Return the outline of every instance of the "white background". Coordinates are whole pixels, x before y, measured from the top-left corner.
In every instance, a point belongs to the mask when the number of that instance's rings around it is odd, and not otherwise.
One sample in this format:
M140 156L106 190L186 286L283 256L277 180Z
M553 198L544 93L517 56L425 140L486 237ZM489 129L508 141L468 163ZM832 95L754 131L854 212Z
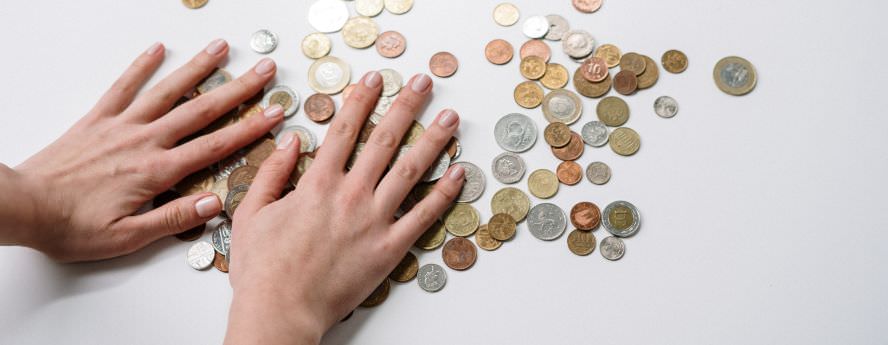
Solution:
M414 282L394 285L388 300L380 308L358 310L352 319L330 330L326 344L483 344L594 343L602 344L879 343L888 342L888 298L886 181L888 165L884 86L888 3L881 1L626 1L608 0L597 14L580 14L566 1L514 1L526 16L559 13L575 28L587 29L600 41L651 56L657 62L666 49L681 49L690 57L690 68L680 76L663 72L656 87L626 98L633 112L627 125L640 133L643 147L634 157L619 157L607 148L587 148L579 163L601 160L612 166L614 177L606 186L563 186L554 201L567 211L577 201L590 200L601 206L622 198L638 206L644 220L639 234L627 240L627 255L619 262L606 262L598 252L580 258L567 251L566 236L547 243L531 237L522 223L516 238L495 252L481 252L475 266L466 272L448 271L448 285L438 294L423 293ZM247 46L251 32L264 27L277 33L282 41L272 56L280 64L277 80L309 96L305 73L311 61L300 53L300 40L312 30L305 19L309 1L212 1L204 9L188 10L177 1L90 1L4 1L0 8L1 76L0 87L0 161L13 167L52 141L86 112L131 60L156 40L167 44L167 60L152 82L174 70L213 38L223 37L233 45L225 68L238 75L261 58ZM226 274L194 271L183 262L188 244L167 238L127 257L90 264L56 265L32 250L0 247L0 343L211 344L223 340L230 295ZM504 67L486 62L482 50L490 39L504 38L518 48L525 40L518 25L506 28L495 25L490 14L497 1L418 1L412 11L399 17L386 12L375 19L383 30L402 31L409 43L405 55L390 61L373 51L349 48L333 33L333 54L351 63L354 81L366 70L393 67L406 76L427 71L428 57L440 50L452 51L460 60L460 70L450 79L435 78L435 96L420 121L427 125L439 108L454 107L462 116L463 159L480 165L488 176L487 192L474 206L488 219L490 198L501 185L490 176L490 160L500 152L492 137L493 123L505 113L520 111L545 124L540 110L521 110L512 99L513 86L521 81L516 59ZM745 97L726 96L713 85L712 69L718 58L739 54L754 63L760 76L757 89ZM541 138L524 157L532 169L555 169L557 162ZM652 111L653 100L664 93L676 97L682 109L674 119L660 119ZM573 130L594 119L596 100L584 99L584 114ZM308 126L322 137L326 127L313 124L300 112L291 122ZM576 67L553 42L553 61ZM420 254L420 263L441 262L440 251Z

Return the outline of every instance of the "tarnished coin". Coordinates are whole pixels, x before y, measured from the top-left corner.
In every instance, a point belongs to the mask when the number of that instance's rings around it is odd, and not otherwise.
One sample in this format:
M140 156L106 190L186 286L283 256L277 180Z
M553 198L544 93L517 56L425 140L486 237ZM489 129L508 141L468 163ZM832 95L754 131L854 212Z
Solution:
M571 131L567 125L561 122L551 122L544 130L544 139L550 146L555 147L562 147L568 144L570 140L571 136Z
M664 53L661 58L661 63L665 70L671 73L677 74L682 72L686 70L688 66L688 59L686 55L682 52L677 50L669 50Z
M308 97L305 101L305 115L311 120L318 123L324 122L330 119L334 114L336 109L333 99L328 95L320 93L316 93Z
M226 83L231 81L232 77L230 73L223 69L217 67L214 72L204 79L196 88L197 92L200 94L204 94L208 93L214 89L225 84Z
M524 22L522 29L523 33L528 37L533 38L542 38L546 35L548 31L550 26L548 20L543 16L532 16L527 18Z
M569 73L567 69L562 65L555 63L549 63L546 68L546 72L540 80L541 84L547 88L551 90L563 88L567 83L569 79Z
M446 230L455 236L462 237L466 237L472 235L477 229L480 224L480 216L477 210L469 204L463 203L456 203L444 214L444 223Z
M490 219L487 228L492 238L498 241L507 241L514 237L517 229L517 224L514 218L510 215L506 213L496 213Z
M481 169L473 163L467 162L457 162L453 164L459 165L464 168L465 173L464 174L465 181L459 195L456 200L457 202L466 203L472 202L480 198L484 191L486 186L486 179Z
M526 166L523 160L519 155L509 152L504 152L494 158L492 165L492 173L495 179L505 184L509 184L516 183L521 180L526 170Z
M494 39L487 44L485 48L485 56L489 62L499 65L506 64L512 59L514 52L513 46L508 42L502 39Z
M578 67L575 71L573 75L574 86L578 93L586 97L597 98L603 96L611 89L612 85L611 78L607 77L600 82L594 83L587 81L582 75L581 67Z
M583 154L584 150L584 146L582 138L576 132L571 132L571 138L568 144L563 147L557 148L555 147L551 148L553 155L557 158L564 161L572 161L577 159Z
M446 230L444 224L436 219L435 222L418 238L414 244L415 247L425 250L434 250L443 244L446 237Z
M610 236L603 239L601 243L601 253L603 257L609 260L613 261L618 260L624 256L625 250L625 245L621 238Z
M606 230L615 236L620 237L628 237L634 235L639 230L640 224L640 216L636 207L630 203L625 201L614 201L604 208L602 223Z
M208 3L209 0L182 0L183 5L190 9L196 9L200 8L204 6Z
M425 129L420 122L414 120L402 138L401 145L416 145L425 131ZM444 165L445 159L439 156L438 160L430 169L430 171L438 171L434 173L427 171L428 174L434 174L434 177L428 177L432 180L436 180L443 175L450 163L449 156L446 152L442 152L443 155L447 156L446 165Z
M753 90L757 81L757 76L754 66L748 61L740 57L730 56L720 60L716 65L713 71L713 76L719 89L728 94L738 96L747 94Z
M194 269L199 270L204 270L212 265L215 253L213 246L205 241L199 241L192 245L187 252L186 262Z
M603 44L598 47L594 54L595 57L603 58L605 61L608 68L612 68L618 66L620 62L621 56L621 52L619 48L612 44Z
M520 17L520 12L518 8L514 5L510 3L500 3L494 8L493 15L494 20L498 25L503 26L510 26L516 24Z
M384 5L385 9L391 13L399 15L407 12L413 7L414 1L412 0L384 0Z
M441 290L445 286L447 279L446 273L440 265L434 264L427 264L420 267L417 276L417 282L421 289L428 292L436 292Z
M417 257L412 253L408 251L404 257L389 275L389 278L395 281L403 283L411 280L416 277L419 267L419 263Z
M257 168L272 154L275 149L275 141L271 138L264 137L259 139L247 147L245 157L247 165ZM228 186L233 187L240 184L241 181L232 181L235 183ZM231 178L238 169L234 169L230 175ZM256 175L249 176L249 182L252 182L252 178Z
M366 143L369 139L369 138L376 126L375 124L368 120L369 121L365 121L364 125L358 137L357 143L358 141L359 145L361 143Z
M377 39L375 45L377 52L382 56L388 58L395 58L403 54L406 49L406 38L400 33L396 31L387 31L380 34Z
M214 257L212 265L219 271L224 273L228 273L229 267L227 258L221 254L217 252L214 252Z
M282 129L278 134L275 139L276 143L280 143L284 133L292 132L296 134L300 141L300 152L304 153L314 151L317 146L317 139L313 132L311 132L308 128L298 125L288 126Z
M382 96L393 96L397 94L401 89L403 85L403 79L400 73L392 69L385 68L378 71L382 78L383 82Z
M489 232L489 228L487 224L482 224L476 232L475 237L476 244L482 249L489 251L495 250L501 247L502 242L493 238Z
M610 148L616 153L625 156L629 156L635 154L640 147L640 138L637 132L636 132L630 128L624 127L616 128L610 135L609 140Z
M309 7L308 14L308 20L310 25L320 32L325 33L335 32L340 30L349 18L349 12L345 2L341 0L317 0Z
M260 106L264 109L266 109L273 104L278 104L283 108L284 116L288 118L295 114L298 110L300 103L300 98L298 94L288 86L282 85L277 85L266 92L263 98L260 102Z
M391 284L389 280L384 278L382 282L360 305L362 307L368 308L377 306L382 304L387 298L389 294L391 286L389 285Z
M566 229L566 218L563 211L557 205L550 203L541 203L530 209L527 219L527 223L529 231L533 236L539 239L548 241L556 239L561 236Z
M576 59L581 59L586 57L591 54L595 47L595 41L591 34L583 30L571 30L564 34L562 41L562 50L570 57Z
M567 241L569 250L573 253L580 256L586 256L594 251L596 244L596 239L594 235L591 231L585 231L574 229L568 236Z
M384 8L384 4L383 0L355 0L354 2L355 10L359 15L369 17L374 17L378 15L382 12Z
M546 94L542 101L542 108L544 116L548 122L560 122L569 125L577 121L582 113L582 104L578 96L571 91L563 89L556 89Z
M677 113L678 109L678 105L677 101L673 98L668 96L661 96L656 99L654 103L654 107L655 113L659 116L663 118L670 118L674 117Z
M441 152L436 160L423 175L421 180L424 182L430 182L435 181L443 177L449 167L451 162L450 157L446 152Z
M534 121L525 115L517 113L511 113L498 120L495 126L494 133L495 138L499 146L507 151L519 153L526 151L532 147L536 141L538 130Z
M335 94L343 90L350 80L350 68L345 62L338 58L331 56L325 56L313 62L309 69L308 78L310 87L318 92L326 94Z
M258 53L262 54L266 54L272 52L276 48L278 43L278 39L277 35L270 31L265 29L262 29L257 31L251 36L250 45L253 50Z
M373 19L366 17L353 17L346 22L342 29L342 34L344 42L351 47L361 49L369 47L374 44L379 35L379 28Z
M617 92L623 95L630 95L634 93L638 88L638 80L636 75L632 71L626 70L622 70L614 76L614 87Z
M629 111L628 104L622 99L618 97L610 96L602 99L598 104L596 110L599 119L606 125L613 127L617 127L627 123L629 116Z
M520 48L519 53L521 60L529 56L537 56L541 58L546 62L548 62L551 56L551 51L549 47L545 42L540 39L533 39L526 41Z
M611 171L608 165L604 164L606 163L596 161L589 164L586 169L586 176L588 180L592 183L597 185L601 185L605 184L610 180L611 176Z
M564 161L558 165L556 171L556 175L559 181L567 185L574 185L578 183L582 180L583 173L582 172L582 167L577 163L573 161Z
M609 132L606 125L600 121L591 121L584 125L581 131L581 135L585 143L589 145L594 147L598 147L602 146L607 143L608 139Z
M543 89L534 81L524 81L516 86L513 95L515 101L519 106L530 109L539 106L543 99L544 95Z
M637 76L644 72L646 68L646 61L642 55L632 52L622 54L620 62L621 71L629 71L633 72Z
M572 207L570 214L571 222L573 226L580 230L587 231L595 230L599 227L601 220L601 213L599 208L595 203L583 201L576 204Z
M444 78L452 76L458 70L458 61L454 55L448 52L438 52L431 57L429 64L430 71L436 76Z
M599 82L603 80L608 77L609 71L606 63L604 59L599 57L592 57L585 59L581 66L581 70L584 78L585 78L591 82Z
M592 13L596 11L600 8L602 4L602 0L572 0L573 6L579 11L585 13Z
M544 39L557 41L562 39L565 33L570 30L569 24L565 18L559 15L555 14L546 15L547 21L548 19L549 25L549 29L547 33L544 37Z
M467 239L460 237L455 237L446 242L442 251L443 262L449 267L455 270L465 270L471 267L475 262L477 258L477 251L474 244Z
M257 174L259 169L257 166L246 165L237 168L233 170L229 177L227 181L229 190L233 189L238 186L245 185L250 185Z
M532 80L536 80L541 78L545 74L547 66L545 60L538 56L530 55L532 56L523 57L519 66L521 75L526 78Z
M222 254L227 256L229 252L230 245L231 229L231 221L226 219L218 224L217 225L215 230L211 233L212 247L217 251Z
M545 169L539 169L534 171L529 175L528 182L528 189L531 194L539 198L544 199L550 198L556 194L560 185L556 175L552 171Z
M313 59L317 59L328 55L332 46L331 40L324 34L315 32L305 36L301 44L301 48L304 55Z
M502 213L509 214L517 222L522 221L527 215L528 211L530 208L530 201L527 195L519 189L511 187L505 187L494 194L491 200L491 210L493 214Z
M637 76L637 89L646 89L652 87L658 81L659 75L659 69L657 66L656 62L646 55L642 57L646 60L646 66L645 71L641 74Z

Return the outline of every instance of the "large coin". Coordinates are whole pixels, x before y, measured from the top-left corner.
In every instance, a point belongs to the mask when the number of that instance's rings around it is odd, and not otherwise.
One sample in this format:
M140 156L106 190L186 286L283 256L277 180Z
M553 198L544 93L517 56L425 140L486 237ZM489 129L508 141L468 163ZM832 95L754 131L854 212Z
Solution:
M607 143L608 139L609 132L606 125L600 121L592 121L587 123L582 127L581 134L584 142L589 145L594 147L598 147L602 146Z
M754 67L750 62L740 57L730 56L722 59L717 63L713 71L713 76L719 89L728 94L738 96L747 94L753 90L757 81L757 75Z
M525 115L517 113L513 113L505 116L498 120L495 126L494 133L495 138L499 146L507 151L519 153L526 151L533 146L537 138L538 130L533 120Z
M455 270L465 270L471 267L475 263L477 256L477 251L474 244L470 241L461 237L455 237L448 241L444 246L442 253L444 263L449 267Z
M308 18L309 24L313 26L317 31L324 33L329 33L339 31L349 18L349 12L345 2L341 0L319 0L310 6L308 13Z
M335 94L341 91L350 82L350 68L346 63L338 58L331 56L327 56L317 60L310 66L308 76L309 86L317 92L328 94Z
M542 38L546 35L548 31L550 26L548 20L543 16L531 16L525 20L522 29L523 33L528 37L533 38Z
M406 38L400 33L396 31L387 31L380 34L377 39L375 45L377 52L382 56L388 58L395 58L403 54L406 49Z
M688 59L686 55L682 52L677 50L669 50L662 55L661 60L662 65L667 72L674 73L680 73L686 70L688 66Z
M359 15L369 17L374 17L380 14L384 8L384 4L383 0L354 0L355 10Z
M601 253L603 257L609 260L613 261L618 260L624 256L625 250L625 244L619 237L610 236L603 239L601 243Z
M445 286L447 279L446 273L440 265L434 264L427 264L419 268L417 276L417 282L421 289L428 292L436 292L441 290Z
M466 203L472 202L480 198L484 191L486 186L486 179L482 170L474 164L469 162L457 162L453 164L459 165L464 168L465 183L464 183L460 193L456 200L457 202Z
M524 81L516 86L513 95L515 102L520 106L524 108L531 109L539 106L543 99L544 95L543 89L534 81Z
M419 265L417 257L412 253L408 251L404 257L389 275L389 278L395 281L403 283L411 280L416 277L418 271Z
M312 59L318 59L327 55L331 51L332 44L329 38L322 33L316 33L318 32L306 35L301 44L301 47L303 54Z
M526 217L530 206L530 201L526 194L517 188L510 187L506 187L494 194L491 200L491 210L494 214L501 213L509 214L518 223Z
M630 128L624 127L614 129L609 138L609 144L612 150L616 153L625 156L629 156L634 154L640 149L640 138L637 132L636 132Z
M654 107L655 113L659 116L663 118L670 118L674 117L677 113L679 107L677 102L674 98L667 96L661 96L656 99L654 103Z
M389 294L390 290L390 282L388 279L384 278L381 284L375 289L371 293L360 305L362 307L368 308L377 306L383 303L387 298Z
M543 40L539 39L531 39L524 43L520 48L520 58L523 59L529 56L537 56L541 58L546 62L548 62L551 56L551 51L548 45Z
M620 62L621 56L621 52L619 48L612 44L603 44L598 47L594 54L595 57L603 58L605 61L608 68L612 68L618 66Z
M602 99L598 104L596 110L599 120L608 126L615 127L621 126L627 122L629 117L629 110L628 105L622 98L611 96L609 96Z
M543 99L542 104L543 114L547 121L552 122L560 122L569 125L577 121L582 113L582 104L578 96L574 93L568 90L561 89L551 90Z
M597 205L591 202L582 201L576 204L572 208L570 214L571 222L573 226L580 230L587 231L595 230L599 225L601 221L601 212Z
M434 250L443 244L446 237L446 230L444 224L437 220L418 238L414 244L415 247L426 250Z
M639 230L640 224L640 216L636 207L630 203L625 201L616 201L609 204L604 210L602 223L607 231L615 236L620 237L628 237L634 235Z
M342 34L344 42L351 47L361 49L369 47L374 44L379 35L379 28L373 19L366 17L353 17L347 21L342 29Z
M264 109L266 109L273 104L278 104L283 108L284 116L289 118L297 112L300 104L300 98L298 94L288 86L282 85L277 85L266 92L263 98L260 102L260 106Z
M505 184L509 184L516 183L521 180L526 170L526 166L523 160L519 155L509 152L505 152L495 157L492 163L492 173L495 179Z
M481 248L488 251L492 251L497 249L501 247L502 242L492 237L489 231L489 228L487 224L482 224L476 232L475 237L476 244Z
M591 231L585 231L574 229L568 236L567 241L569 250L576 255L583 256L590 254L594 251L596 244L596 239L594 235Z
M508 42L502 39L494 39L487 44L485 48L485 56L489 62L499 65L506 64L513 58L514 50L513 46Z
M480 216L477 210L469 204L463 203L456 203L444 214L444 224L448 232L459 237L466 237L472 235L477 229L480 224Z
M247 194L250 185L238 185L229 191L224 205L224 210L227 215L231 218L233 218L236 210L239 206L242 201Z
M438 52L431 57L429 63L429 68L434 75L444 78L452 76L457 70L459 65L458 61L454 55L448 52Z
M548 21L550 26L548 31L546 35L544 39L557 41L562 39L565 33L570 30L569 24L565 18L559 15L555 14L545 15Z
M611 170L608 165L602 162L592 162L587 166L586 171L586 176L588 180L592 183L597 185L601 185L605 184L610 180L611 176Z
M517 228L517 224L515 220L511 215L504 213L497 213L490 218L487 228L491 237L498 241L506 241L511 239L515 235Z
M502 3L497 5L494 9L493 14L494 21L499 25L504 26L510 26L516 24L520 17L520 12L518 8L514 5L510 3Z
M578 67L573 74L573 80L574 86L578 93L586 97L593 98L597 98L606 94L612 88L612 81L610 77L607 77L600 82L594 83L590 82L583 77L581 69L583 67Z
M542 199L547 199L557 194L559 186L559 182L556 175L552 171L545 169L538 169L530 174L528 180L528 189L532 195Z
M536 238L547 241L556 239L562 235L566 228L566 218L564 212L556 205L549 203L541 203L533 207L530 211L527 217L527 223L529 231Z
M278 39L277 35L272 32L268 30L262 29L263 30L256 31L251 37L250 45L253 50L258 53L262 54L266 54L272 52L276 48L278 43Z
M589 33L583 30L572 30L564 34L562 41L562 50L570 57L576 59L581 59L591 54L595 47L595 40Z
M187 252L187 263L193 268L197 270L204 270L212 265L215 254L213 246L205 241L199 241L192 245Z

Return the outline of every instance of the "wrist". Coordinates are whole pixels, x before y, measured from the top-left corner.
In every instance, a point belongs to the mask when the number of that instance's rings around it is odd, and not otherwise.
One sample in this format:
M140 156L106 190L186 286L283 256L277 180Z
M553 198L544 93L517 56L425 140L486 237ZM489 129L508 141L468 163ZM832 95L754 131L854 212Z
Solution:
M36 245L39 230L42 222L38 211L41 207L37 203L41 198L37 183L20 172L0 163L0 205L4 205L0 210L0 244L9 245L22 245L32 247Z
M283 293L272 291L265 291L260 288L248 288L246 289L235 289L229 314L228 332L226 339L226 344L318 344L326 330L324 319L312 311L313 309L308 301L293 293Z

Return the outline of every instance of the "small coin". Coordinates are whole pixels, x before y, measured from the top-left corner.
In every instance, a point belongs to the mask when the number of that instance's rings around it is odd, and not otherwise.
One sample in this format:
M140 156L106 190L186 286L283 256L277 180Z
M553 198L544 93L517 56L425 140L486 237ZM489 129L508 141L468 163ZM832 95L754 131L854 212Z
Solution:
M489 232L489 228L487 224L482 224L476 232L475 237L476 244L481 248L488 251L492 251L497 249L501 247L502 242L493 238Z
M403 85L403 77L396 70L386 68L378 71L382 78L383 82L382 96L393 96L397 94L401 89Z
M554 147L551 149L554 156L559 159L565 161L572 161L577 159L583 154L584 150L584 143L580 135L574 132L571 132L571 138L568 144L563 147L557 148Z
M531 55L524 58L522 58L519 68L522 76L530 80L536 80L541 78L545 74L547 65L544 59L538 56Z
M530 201L527 195L519 189L512 187L505 187L494 194L491 200L491 210L494 214L501 213L508 213L517 222L522 221L527 215L530 205Z
M249 185L239 185L229 190L224 206L224 210L229 217L233 218L237 208L246 195L249 189Z
M494 178L501 182L501 183L508 184L516 183L521 180L526 170L526 166L523 160L519 155L509 152L504 152L494 158L492 165L492 171Z
M384 0L384 5L385 9L391 13L399 15L408 12L412 7L415 1L411 0Z
M204 79L196 88L197 92L200 94L205 94L231 81L232 77L230 73L223 69L217 67L214 72Z
M493 15L494 20L498 25L503 26L510 26L516 24L520 17L520 12L518 8L514 5L510 3L500 3L494 8Z
M359 15L369 17L374 17L378 15L382 12L384 8L384 4L383 0L355 0L354 4L355 10Z
M539 169L534 171L529 175L528 182L528 189L531 194L542 199L547 199L553 197L557 192L560 184L555 173L546 169Z
M596 110L599 120L605 124L612 127L617 127L627 123L629 116L629 111L628 104L622 99L618 97L610 96L602 99L598 104Z
M619 48L612 44L603 44L595 51L594 56L604 59L608 68L612 68L618 66L620 62L621 56L621 52Z
M227 181L229 190L233 189L238 186L245 185L250 185L257 174L259 170L257 166L246 165L237 168L233 170L229 177Z
M346 22L342 29L342 34L344 42L349 46L354 48L361 49L369 47L374 44L379 35L379 28L373 19L366 17L353 17Z
M329 54L332 44L329 38L325 34L316 32L305 36L301 44L301 48L304 55L313 59L318 59Z
M646 61L642 55L633 52L629 52L622 55L620 62L621 70L631 71L637 76L644 72L646 68Z
M473 202L481 197L485 189L486 183L486 179L481 169L473 163L467 162L456 162L455 165L459 165L464 168L465 173L464 174L465 181L459 195L456 200L456 202L467 203Z
M533 39L526 41L520 48L519 53L521 60L529 56L537 56L541 58L546 62L548 62L551 56L551 51L549 47L545 42L540 39Z
M408 251L404 257L389 275L389 278L395 281L403 283L411 280L416 277L419 267L418 259L414 254Z
M527 219L527 223L529 231L533 236L539 239L548 241L556 239L561 236L566 229L566 218L563 211L557 205L550 203L541 203L530 209Z
M231 229L231 221L226 219L218 224L217 223L216 228L211 234L212 247L217 251L222 254L227 256L229 252L230 245Z
M187 253L187 262L193 269L202 270L211 266L213 261L215 252L213 246L205 241L200 241L193 244L189 249Z
M499 65L508 63L512 58L514 53L514 49L510 43L502 39L494 39L487 44L485 48L485 56L489 62Z
M605 184L610 180L611 176L611 170L608 165L602 162L592 162L587 166L586 171L586 176L588 180L592 183L597 185L601 185Z
M518 153L526 151L532 147L536 141L538 131L534 121L525 115L517 113L511 113L498 120L495 126L494 135L498 145L506 151Z
M491 237L498 241L507 241L514 237L517 229L517 224L514 218L510 215L506 213L496 213L490 219L487 228Z
M443 244L446 237L446 230L444 224L438 220L434 220L436 221L418 238L414 244L415 247L425 250L434 250Z
M224 273L228 273L229 268L228 265L228 259L223 255L217 252L214 252L214 257L212 265L219 271Z
M387 298L389 294L391 286L389 280L384 278L382 282L360 305L362 307L368 308L377 306L383 303Z
M436 292L441 290L445 286L447 278L446 272L444 270L440 265L434 264L426 264L419 268L417 276L418 285L425 291L430 292Z
M380 34L377 39L375 45L377 52L382 56L388 58L395 58L403 54L406 49L406 38L400 33L396 31L387 31Z
M548 31L544 38L548 40L556 41L561 40L566 32L570 30L569 24L565 18L559 15L555 14L545 15L548 21L550 26Z
M668 96L661 96L656 99L654 103L654 107L655 113L659 116L663 118L672 118L677 114L678 110L678 105L677 101L673 98Z
M625 156L629 156L634 154L640 149L640 138L637 132L627 127L622 127L615 129L610 135L609 140L610 148L616 153Z
M475 263L477 256L477 251L474 244L470 241L461 237L456 237L449 240L443 247L442 254L444 263L449 267L455 270L465 270L471 267Z
M190 9L196 9L200 8L204 6L208 3L209 0L182 0L183 5Z
M600 8L602 4L602 0L572 0L573 6L579 11L585 13L591 13L595 12Z
M659 75L659 69L657 66L656 62L647 56L642 56L646 62L646 66L645 71L641 74L637 76L637 89L646 89L652 87L658 81Z
M717 63L713 71L713 77L719 89L728 94L738 96L747 94L753 90L757 82L757 75L754 66L748 61L740 57L730 56L722 59Z
M567 241L569 250L573 253L580 256L584 256L588 255L594 251L596 244L596 239L594 235L591 231L586 231L575 229L568 235Z
M581 67L578 67L573 74L573 80L575 88L580 95L591 98L597 98L606 94L612 88L612 82L611 78L607 77L600 82L594 83L587 81L582 75Z
M454 55L448 52L438 52L431 57L429 64L429 68L434 75L444 78L452 76L458 70L458 61Z
M581 131L581 135L583 140L586 144L594 147L598 147L602 146L607 143L608 139L609 132L606 125L600 121L591 121L584 125Z
M325 33L335 32L340 30L349 18L349 12L345 2L341 0L318 0L311 5L308 11L308 20L310 25L320 32Z
M260 106L264 109L267 109L271 104L279 104L283 109L285 117L290 117L297 112L300 104L300 98L298 94L288 86L282 85L277 85L266 92L263 98L260 102Z
M632 71L626 70L622 70L616 74L614 78L614 87L617 92L623 95L630 95L635 92L638 88L638 82L637 77Z
M308 97L305 101L305 115L311 120L318 123L324 122L330 119L334 114L336 109L333 99L328 95L320 93L316 93Z
M549 29L550 25L546 17L542 16L531 16L526 19L523 25L522 30L524 34L528 37L533 38L543 38L547 33Z
M581 66L581 70L584 78L585 78L591 82L599 82L603 80L608 77L609 71L606 62L603 58L597 57L590 57L585 60Z
M542 103L544 95L544 90L534 81L524 81L516 86L513 95L515 101L519 106L530 109L537 107Z
M271 52L276 48L278 43L278 39L277 35L270 31L265 29L262 29L255 32L251 37L250 45L253 50L258 53L263 54L267 54Z
M480 224L480 216L477 210L469 204L463 203L456 203L444 214L444 223L446 230L455 236L462 237L466 237L472 235L477 229Z
M549 145L553 147L562 147L568 144L570 140L571 136L571 131L567 125L561 122L551 122L544 130L544 138Z
M664 53L661 58L661 63L665 70L671 73L677 74L682 72L686 70L688 66L688 57L682 52L678 50L669 50Z
M556 171L556 175L559 181L567 185L574 185L578 183L582 180L583 173L582 172L582 167L577 163L573 161L564 161L558 165Z
M597 229L601 221L601 212L597 205L591 202L582 201L576 204L572 207L570 214L571 222L578 230L589 231Z
M582 113L582 104L578 96L571 91L562 89L556 89L546 94L542 101L543 113L547 121L552 122L561 122L570 125L578 120Z
M309 86L317 92L328 94L335 94L343 90L349 83L351 75L349 66L345 62L338 58L331 56L325 56L313 62L310 66L308 76Z
M591 34L583 30L571 30L564 34L562 41L562 50L570 57L576 59L581 59L586 57L591 54L595 47L595 41Z
M555 63L549 63L546 68L546 72L540 80L541 84L547 88L551 90L563 88L566 85L570 78L568 70L562 65Z
M625 201L614 201L604 208L602 223L607 231L618 237L628 237L634 235L639 230L640 224L640 216L636 207L630 203Z
M621 238L610 236L603 239L601 243L601 253L603 257L609 260L614 261L618 260L624 256L625 250L625 245Z

